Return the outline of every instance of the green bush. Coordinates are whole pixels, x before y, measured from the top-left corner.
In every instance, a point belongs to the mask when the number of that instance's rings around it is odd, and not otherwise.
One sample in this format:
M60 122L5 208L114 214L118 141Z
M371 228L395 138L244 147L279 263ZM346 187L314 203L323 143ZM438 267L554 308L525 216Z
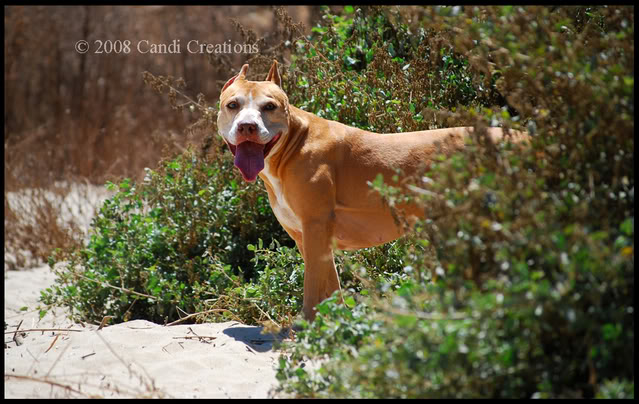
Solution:
M284 88L293 104L327 119L335 120L364 129L379 132L391 132L423 130L442 124L432 115L435 110L455 108L459 104L487 104L501 98L493 84L473 83L467 59L461 58L450 46L446 46L435 31L417 26L409 27L401 18L380 7L363 7L342 16L324 14L325 25L313 27L313 41L298 40Z
M634 186L633 9L629 7L519 7L429 8L418 23L437 32L440 39L453 47L458 60L467 59L472 86L493 82L509 105L482 105L478 97L465 107L449 101L444 123L472 122L479 134L465 152L437 162L413 180L413 188L426 209L427 218L419 227L414 238L432 242L436 256L405 254L404 268L415 268L384 298L361 299L352 311L327 300L316 321L298 335L289 357L279 361L280 390L306 397L609 397L628 390L634 379ZM496 124L527 129L533 136L530 147L524 150L505 143L495 147L482 138L482 128ZM376 93L392 88L404 108L427 72L401 71L398 64ZM354 103L357 115L344 108L343 122L358 122L359 117L379 112L374 102ZM406 197L388 184L374 184L390 200ZM405 60L429 59L419 45ZM368 75L381 73L362 69L354 83L369 82ZM318 371L305 366L306 360L321 360ZM325 87L314 86L315 94L335 94ZM389 49L376 53L374 59L388 59ZM407 28L399 23L393 25L398 32ZM402 121L397 127L412 127Z
M173 321L187 314L218 308L231 310L211 317L228 318L230 314L248 321L261 317L247 298L253 298L250 288L243 290L243 284L257 278L257 273L266 269L257 262L252 262L254 254L247 250L248 245L261 243L260 238L268 235L290 246L294 244L273 216L264 188L239 180L235 175L231 156L221 153L213 159L199 156L191 150L175 158L163 161L157 171L149 170L143 183L135 185L125 179L119 185L109 184L118 193L106 200L92 223L92 234L86 247L58 258L67 260L62 267L56 267L58 278L54 287L46 291L44 302L64 304L72 308L75 316L86 321L100 321L109 314L117 322L140 318L158 322ZM234 296L248 306L245 311L240 302L227 303L229 291L235 291Z
M596 397L596 398L617 399L628 399L626 398L634 399L634 382L624 381L620 381L616 380L608 380L603 383Z
M303 298L303 285L304 263L300 253L296 247L281 246L277 239L272 241L268 248L263 248L261 238L257 246L249 244L248 249L256 252L253 260L256 268L260 268L255 285L255 297L259 297L259 305L269 320L282 322L279 326L292 324L293 319L302 308Z

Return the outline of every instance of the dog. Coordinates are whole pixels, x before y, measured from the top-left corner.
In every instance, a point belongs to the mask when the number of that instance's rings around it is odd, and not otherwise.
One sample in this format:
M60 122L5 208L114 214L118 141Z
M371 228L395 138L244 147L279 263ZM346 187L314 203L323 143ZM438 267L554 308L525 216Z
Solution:
M248 64L243 65L239 73L227 81L221 91L217 123L219 132L234 156L234 163L245 181L254 182L258 176L263 180L272 209L279 222L296 243L305 262L303 316L312 321L316 313L315 306L341 288L333 256L333 248L351 250L380 245L398 238L404 233L406 226L399 225L379 194L372 191L368 184L381 173L386 180L396 175L398 168L405 174L411 174L431 162L440 152L448 155L463 148L467 137L474 128L461 127L392 134L377 134L325 119L290 105L286 94L283 90L277 60L273 62L265 81L250 81L246 79ZM401 204L395 207L411 223L424 216L423 208L409 204ZM494 142L505 136L501 128L488 128L488 134ZM526 136L523 132L509 131L516 142Z

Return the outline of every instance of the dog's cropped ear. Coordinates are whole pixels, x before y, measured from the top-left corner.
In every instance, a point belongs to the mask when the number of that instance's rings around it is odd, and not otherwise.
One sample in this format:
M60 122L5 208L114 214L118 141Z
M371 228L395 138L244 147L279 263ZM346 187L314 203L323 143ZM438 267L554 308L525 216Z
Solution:
M245 80L246 78L246 74L249 66L250 65L246 64L242 66L241 71L226 82L221 91L221 94L228 87L237 79L241 80Z
M273 62L265 81L271 81L278 85L280 88L281 86L281 77L279 73L278 64L277 60L273 60Z

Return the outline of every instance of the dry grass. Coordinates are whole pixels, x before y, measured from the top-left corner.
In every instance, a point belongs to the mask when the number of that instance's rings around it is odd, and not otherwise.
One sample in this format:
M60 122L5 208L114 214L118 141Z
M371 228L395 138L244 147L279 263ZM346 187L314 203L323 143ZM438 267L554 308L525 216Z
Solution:
M10 192L5 188L5 269L15 269L35 265L46 260L53 249L60 248L64 250L74 247L86 239L91 218L97 211L101 202L108 194L104 188L81 182L57 181L45 186L25 188Z

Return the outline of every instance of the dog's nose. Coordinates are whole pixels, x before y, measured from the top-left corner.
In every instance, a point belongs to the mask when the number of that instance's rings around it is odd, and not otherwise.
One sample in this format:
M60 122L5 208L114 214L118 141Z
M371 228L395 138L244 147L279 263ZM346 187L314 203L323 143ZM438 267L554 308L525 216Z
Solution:
M238 130L240 134L247 136L248 135L253 135L257 130L257 125L252 123L243 123L238 126Z

